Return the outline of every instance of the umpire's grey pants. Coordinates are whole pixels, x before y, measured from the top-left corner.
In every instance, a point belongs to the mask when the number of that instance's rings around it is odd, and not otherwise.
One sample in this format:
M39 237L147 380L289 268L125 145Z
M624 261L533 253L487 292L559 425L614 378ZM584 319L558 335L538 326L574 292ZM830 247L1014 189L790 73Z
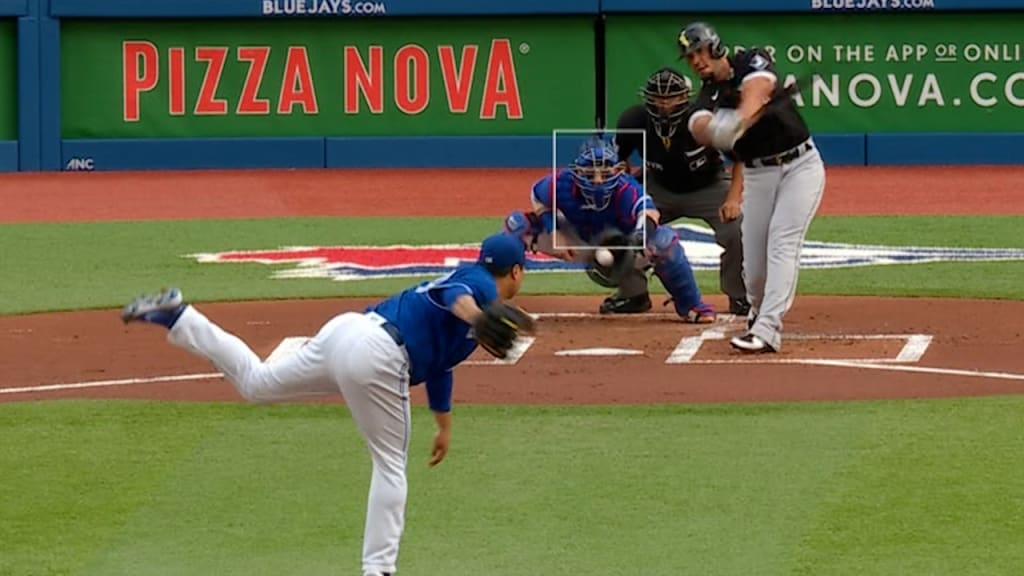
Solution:
M747 292L743 277L743 249L741 233L741 217L725 223L720 219L719 210L725 199L732 182L731 175L723 170L723 177L709 186L687 193L674 193L658 183L651 174L647 175L645 186L646 192L653 200L661 216L661 223L666 224L683 217L703 220L713 229L716 243L724 249L720 259L719 278L721 291L731 299L746 300ZM622 279L616 297L633 297L648 293L648 278L641 269Z

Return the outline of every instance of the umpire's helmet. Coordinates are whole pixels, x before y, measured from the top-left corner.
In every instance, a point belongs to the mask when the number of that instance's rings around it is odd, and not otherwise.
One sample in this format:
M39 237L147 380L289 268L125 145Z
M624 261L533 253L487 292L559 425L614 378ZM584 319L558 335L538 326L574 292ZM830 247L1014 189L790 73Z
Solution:
M622 183L624 177L623 167L615 150L611 145L599 137L595 137L584 143L570 168L578 190L591 210L603 210L608 207L615 191Z
M654 123L659 136L668 138L672 136L690 107L689 99L691 90L686 78L678 71L669 67L665 67L658 70L648 77L642 92L647 113Z
M681 51L681 57L685 58L688 53L699 51L705 46L709 47L711 57L717 59L725 56L725 49L716 31L709 25L703 22L693 22L684 27L679 34L677 42Z

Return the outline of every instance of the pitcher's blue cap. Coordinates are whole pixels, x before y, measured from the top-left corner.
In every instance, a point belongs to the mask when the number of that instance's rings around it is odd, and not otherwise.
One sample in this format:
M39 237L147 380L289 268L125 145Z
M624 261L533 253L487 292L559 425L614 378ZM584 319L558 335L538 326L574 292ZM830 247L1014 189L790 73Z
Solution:
M516 236L501 232L488 237L482 241L478 262L488 267L500 270L510 268L515 264L526 265L525 246L522 240Z

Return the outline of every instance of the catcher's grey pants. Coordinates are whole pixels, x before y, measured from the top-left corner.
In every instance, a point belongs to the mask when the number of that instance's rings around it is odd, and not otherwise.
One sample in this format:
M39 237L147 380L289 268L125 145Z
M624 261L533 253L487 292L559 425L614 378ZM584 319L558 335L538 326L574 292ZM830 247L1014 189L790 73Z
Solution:
M345 313L331 319L295 353L268 363L262 362L246 343L215 324L190 305L183 313L167 336L171 343L207 359L221 371L242 397L251 402L260 403L341 393L368 448L373 463L364 536L363 569L365 573L395 572L407 498L406 466L410 428L408 354L380 327L384 320L376 314Z
M688 193L673 193L655 181L651 175L647 176L645 188L661 215L661 223L666 224L683 217L701 219L713 229L716 243L723 248L720 260L719 275L720 290L732 299L746 299L747 293L743 277L743 248L741 236L741 218L727 222L722 221L718 211L725 199L732 181L731 175L723 172L723 178L704 188ZM633 297L648 293L648 277L641 269L623 278L616 293L616 297Z
M816 146L790 163L779 166L744 168L743 223L744 273L751 306L751 314L756 316L756 321L750 332L762 339L776 350L780 350L782 342L783 317L793 303L797 288L800 256L807 231L818 209L825 186L825 168Z

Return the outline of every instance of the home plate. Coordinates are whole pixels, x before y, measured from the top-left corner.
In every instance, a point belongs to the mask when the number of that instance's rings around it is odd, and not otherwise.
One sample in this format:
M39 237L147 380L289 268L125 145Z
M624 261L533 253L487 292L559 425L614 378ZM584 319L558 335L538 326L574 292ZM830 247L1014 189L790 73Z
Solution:
M569 349L555 352L555 356L609 356L632 355L642 355L645 353L641 350L637 350L617 348L602 348L597 348Z

